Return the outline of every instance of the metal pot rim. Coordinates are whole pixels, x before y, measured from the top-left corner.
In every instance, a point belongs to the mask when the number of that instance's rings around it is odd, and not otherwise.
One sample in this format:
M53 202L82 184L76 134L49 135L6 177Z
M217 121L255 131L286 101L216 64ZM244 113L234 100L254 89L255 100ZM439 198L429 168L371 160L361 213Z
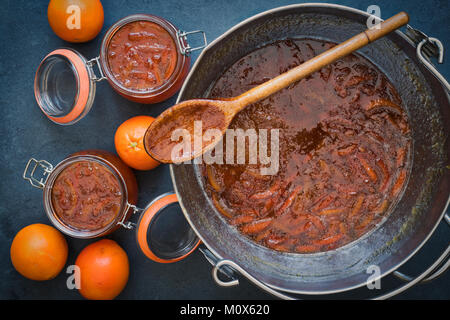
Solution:
M364 11L346 6L336 4L320 3L305 3L301 4L295 4L274 8L260 13L250 17L240 22L229 29L208 44L206 48L199 55L186 78L175 103L179 103L185 89L192 76L206 52L217 44L230 34L247 24L264 16L274 13L290 9L313 8L330 8L349 12L368 17L372 15ZM292 290L278 287L255 279L262 284L254 283L264 290L264 286L283 292L296 294L317 295L323 295L344 292L356 289L365 285L365 283L355 284L357 285L349 286L339 289L314 291ZM397 264L389 269L384 271L379 277L382 278L396 270L412 258L430 238L439 224L442 220L450 203L450 194L438 221L423 240L410 254ZM189 215L181 200L181 197L176 184L173 163L170 167L170 173L175 192L179 200L180 206L188 222L197 235L202 241L205 246L219 259L223 259L205 239L195 227L191 220ZM394 32L400 36L413 47L415 47L414 42L401 31L397 30Z

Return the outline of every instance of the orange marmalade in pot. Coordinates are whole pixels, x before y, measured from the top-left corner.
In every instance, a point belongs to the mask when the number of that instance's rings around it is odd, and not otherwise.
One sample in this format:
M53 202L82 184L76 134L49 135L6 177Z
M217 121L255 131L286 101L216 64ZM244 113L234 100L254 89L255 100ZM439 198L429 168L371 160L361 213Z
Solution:
M352 54L324 68L308 77L265 99L248 107L235 116L229 129L279 129L279 171L272 175L261 175L262 164L217 164L203 165L202 170L207 192L218 212L241 233L259 244L275 250L298 253L313 253L335 249L351 242L377 227L388 214L400 196L409 174L409 156L412 147L408 120L398 93L386 77L373 64L357 54ZM306 61L335 45L326 41L293 39L276 42L258 49L237 61L216 81L209 98L224 98L236 96Z

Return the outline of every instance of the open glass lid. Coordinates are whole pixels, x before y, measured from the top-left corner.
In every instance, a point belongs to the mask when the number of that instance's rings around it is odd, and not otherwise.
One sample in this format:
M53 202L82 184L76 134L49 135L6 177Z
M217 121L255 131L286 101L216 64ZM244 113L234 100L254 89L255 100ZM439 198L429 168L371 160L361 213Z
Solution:
M53 51L45 57L39 66L35 76L34 88L36 100L40 108L49 119L58 124L65 125L73 124L83 118L89 111L92 105L95 93L95 82L99 80L92 71L92 62L87 60L79 53L72 49L62 48Z
M183 259L190 255L200 244L200 240L185 218L175 193L170 192L162 195L153 200L143 211L138 221L136 233L138 246L145 255L152 260L161 263L172 263Z

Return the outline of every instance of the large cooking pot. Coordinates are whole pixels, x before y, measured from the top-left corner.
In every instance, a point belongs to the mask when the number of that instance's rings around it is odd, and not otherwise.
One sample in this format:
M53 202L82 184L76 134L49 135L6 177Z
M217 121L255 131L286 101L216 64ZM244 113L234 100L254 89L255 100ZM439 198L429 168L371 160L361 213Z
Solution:
M303 294L324 294L340 292L363 286L367 283L370 267L375 265L380 272L380 277L390 273L408 260L425 243L442 219L449 202L450 172L447 166L450 153L449 142L447 138L450 125L450 110L448 90L419 59L416 53L416 44L402 32L396 31L358 51L359 53L376 65L384 72L397 89L409 116L413 140L413 161L411 174L404 193L394 210L380 226L349 245L330 251L312 254L281 253L256 244L241 234L219 214L205 193L198 166L185 164L171 166L171 174L175 190L186 218L203 243L216 258L222 259L220 266L228 265L233 267L270 292L280 291ZM347 7L327 4L302 4L277 8L252 17L232 28L209 45L198 58L182 88L177 102L193 98L207 97L211 86L223 72L237 60L262 45L284 38L316 38L339 43L366 29L367 13Z

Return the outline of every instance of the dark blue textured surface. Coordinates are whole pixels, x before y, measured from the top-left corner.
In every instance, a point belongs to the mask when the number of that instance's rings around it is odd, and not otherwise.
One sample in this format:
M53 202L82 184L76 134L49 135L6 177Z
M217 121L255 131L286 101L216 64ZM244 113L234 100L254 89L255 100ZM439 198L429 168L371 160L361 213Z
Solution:
M86 118L74 125L66 127L55 125L42 114L36 104L33 92L34 73L42 58L55 48L66 46L74 48L90 59L98 55L102 36L115 21L130 14L149 13L164 17L183 30L204 29L210 42L234 25L251 16L274 7L295 3L297 1L249 0L233 0L223 1L201 0L182 1L170 0L135 1L128 0L104 1L105 21L101 34L91 42L83 44L70 44L58 38L49 27L46 14L48 1L3 0L0 9L0 114L1 118L0 133L2 140L0 148L0 192L0 299L78 299L81 295L66 288L66 275L63 271L57 278L47 282L34 282L23 278L12 267L9 256L9 248L14 235L23 227L32 223L43 223L50 224L43 211L41 191L31 187L21 176L27 160L31 157L47 160L56 164L69 154L83 149L96 148L114 151L113 134L120 123L133 116L143 114L156 116L163 110L174 103L176 96L158 105L141 105L130 102L119 96L105 81L98 84L95 102L91 111ZM266 299L272 297L244 280L236 288L220 288L213 281L210 274L211 266L198 251L179 263L171 264L160 264L148 261L136 246L134 231L119 230L109 237L118 242L128 253L131 266L129 282L119 298L124 299ZM381 6L382 18L386 18L402 10L409 12L411 19L410 24L431 36L438 37L448 48L450 44L449 21L449 0L417 1L394 1L390 0L366 1L339 1L338 3L364 10L372 3ZM163 165L155 170L146 172L136 172L140 187L139 203L141 207L157 196L172 189L168 167ZM425 269L448 243L450 228L441 224L425 247L402 269L413 274ZM450 299L450 275L449 273L428 284L418 285L402 294L397 298ZM70 252L67 264L73 264L79 251L90 242L68 238ZM450 78L449 60L440 69L446 78ZM400 283L389 279L382 280L382 289ZM348 297L359 297L357 292Z

